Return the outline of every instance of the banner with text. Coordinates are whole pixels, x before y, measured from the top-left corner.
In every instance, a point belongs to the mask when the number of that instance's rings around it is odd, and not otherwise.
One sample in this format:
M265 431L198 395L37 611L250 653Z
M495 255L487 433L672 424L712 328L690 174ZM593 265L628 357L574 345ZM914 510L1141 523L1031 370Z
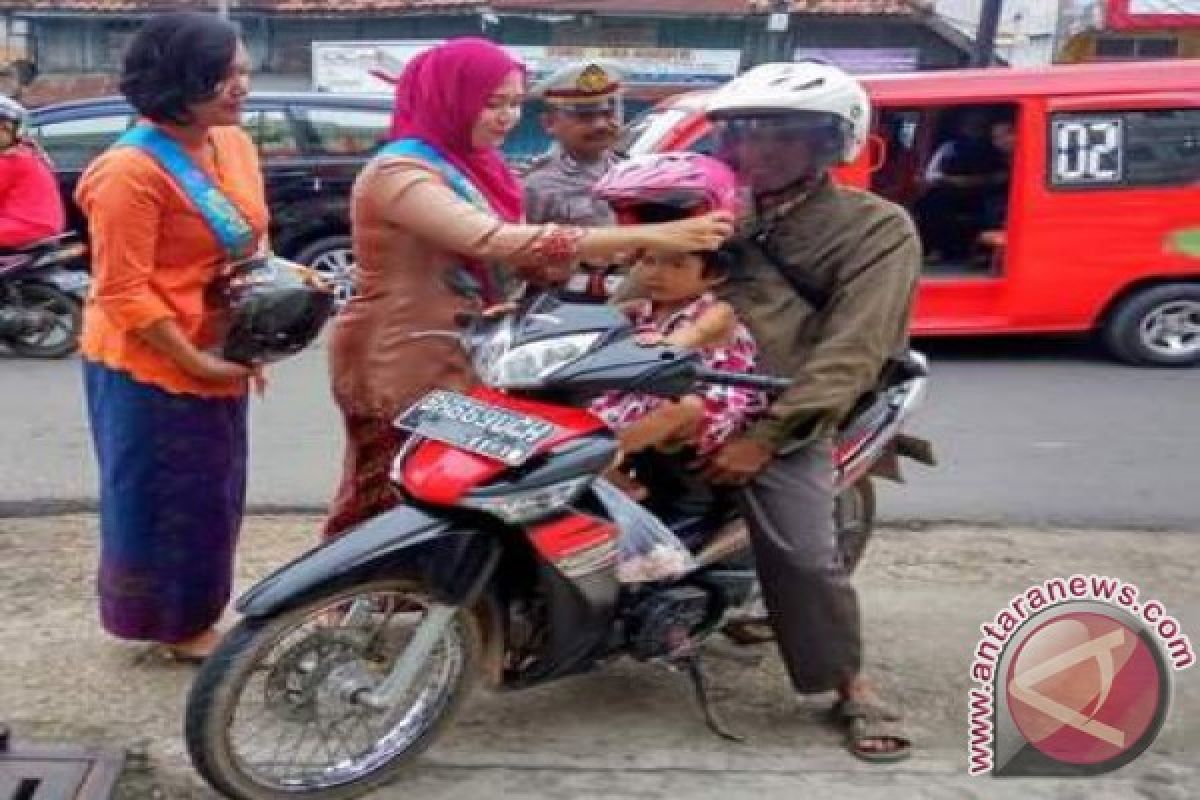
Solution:
M1108 24L1110 28L1119 30L1130 29L1153 29L1187 27L1200 28L1200 0L1109 0L1108 9Z
M920 51L916 48L824 48L802 47L794 51L794 60L816 60L837 66L852 74L877 74L916 71L919 67Z
M635 86L672 86L697 88L719 85L737 75L741 56L740 50L630 47L587 47L516 45L505 48L529 66L531 80L536 81L571 63L586 59L594 59L611 63L620 70L628 84ZM429 47L439 44L440 40L403 40L399 41L313 42L312 75L313 88L318 91L352 93L386 92L391 89L387 77L398 75L408 60Z

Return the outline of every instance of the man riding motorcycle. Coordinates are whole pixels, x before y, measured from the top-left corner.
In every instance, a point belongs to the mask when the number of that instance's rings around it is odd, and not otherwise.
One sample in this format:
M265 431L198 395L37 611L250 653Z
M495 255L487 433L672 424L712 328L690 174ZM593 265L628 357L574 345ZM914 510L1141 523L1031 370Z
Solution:
M740 248L739 268L719 294L731 304L759 342L763 372L792 379L792 388L776 399L764 417L713 455L707 476L716 482L746 486L741 507L751 533L764 598L779 647L797 692L838 691L835 719L844 727L850 752L868 761L894 761L909 755L911 744L896 713L884 707L861 674L861 637L857 596L834 542L832 437L839 423L880 381L891 359L907 348L908 324L920 266L920 242L907 212L875 195L835 185L828 171L836 164L855 161L867 141L871 111L868 97L858 82L837 68L812 62L760 65L732 81L712 96L707 111L717 134L717 154L732 165L753 195L755 209L733 240Z
M20 104L8 97L0 96L0 250L16 250L61 233L65 227L64 212L57 184L48 159L37 145L24 135L28 114Z

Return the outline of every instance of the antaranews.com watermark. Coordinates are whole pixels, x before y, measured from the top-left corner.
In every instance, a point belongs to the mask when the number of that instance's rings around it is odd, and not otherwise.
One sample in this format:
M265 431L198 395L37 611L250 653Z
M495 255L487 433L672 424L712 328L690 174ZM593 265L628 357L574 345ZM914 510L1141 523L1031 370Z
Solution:
M1141 601L1138 587L1115 578L1092 574L1045 580L1018 595L988 623L981 626L982 635L974 654L970 675L976 686L970 690L968 772L973 775L1093 775L1114 770L1133 760L1152 743L1164 721L1170 700L1171 673L1189 668L1196 662L1192 645L1178 622L1158 600Z

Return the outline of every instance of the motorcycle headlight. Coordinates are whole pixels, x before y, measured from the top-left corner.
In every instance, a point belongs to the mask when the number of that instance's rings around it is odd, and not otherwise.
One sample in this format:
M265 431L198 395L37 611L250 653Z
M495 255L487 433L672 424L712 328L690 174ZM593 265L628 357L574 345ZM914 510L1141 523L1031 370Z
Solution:
M488 384L497 388L508 389L536 388L550 375L588 352L600 337L601 333L582 333L539 341L483 355L477 365L477 371Z
M467 497L460 501L461 505L491 514L510 524L522 524L543 518L560 510L572 502L593 478L585 475L535 489L490 497Z

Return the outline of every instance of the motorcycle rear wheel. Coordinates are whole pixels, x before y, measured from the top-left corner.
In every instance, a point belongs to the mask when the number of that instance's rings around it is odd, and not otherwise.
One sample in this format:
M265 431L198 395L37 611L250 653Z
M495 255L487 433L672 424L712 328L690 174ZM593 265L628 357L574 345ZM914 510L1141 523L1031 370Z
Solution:
M408 646L408 638L391 623L417 623L411 618L431 604L428 593L411 580L380 581L330 593L272 619L243 619L201 667L188 698L184 736L193 764L206 781L222 795L239 800L343 800L358 797L394 780L432 743L457 712L479 673L480 632L472 614L456 613L410 687L396 705L379 710L346 696L346 681L377 685ZM251 719L246 707L256 702L263 708L257 723Z
M9 344L14 353L27 358L53 359L66 357L77 350L82 324L82 312L79 302L70 295L56 287L41 283L23 283L14 287L24 310L45 312L53 316L54 324L50 330L12 339Z
M875 527L876 502L874 486L870 476L865 476L838 494L835 500L834 525L838 548L846 573L853 574L862 558Z
M834 530L839 556L847 574L853 574L859 565L875 527L876 502L874 486L870 476L864 476L854 484L845 489L836 496L834 510ZM775 637L763 600L760 596L748 603L741 617L726 624L722 630L728 638L737 644L747 646L774 641Z

